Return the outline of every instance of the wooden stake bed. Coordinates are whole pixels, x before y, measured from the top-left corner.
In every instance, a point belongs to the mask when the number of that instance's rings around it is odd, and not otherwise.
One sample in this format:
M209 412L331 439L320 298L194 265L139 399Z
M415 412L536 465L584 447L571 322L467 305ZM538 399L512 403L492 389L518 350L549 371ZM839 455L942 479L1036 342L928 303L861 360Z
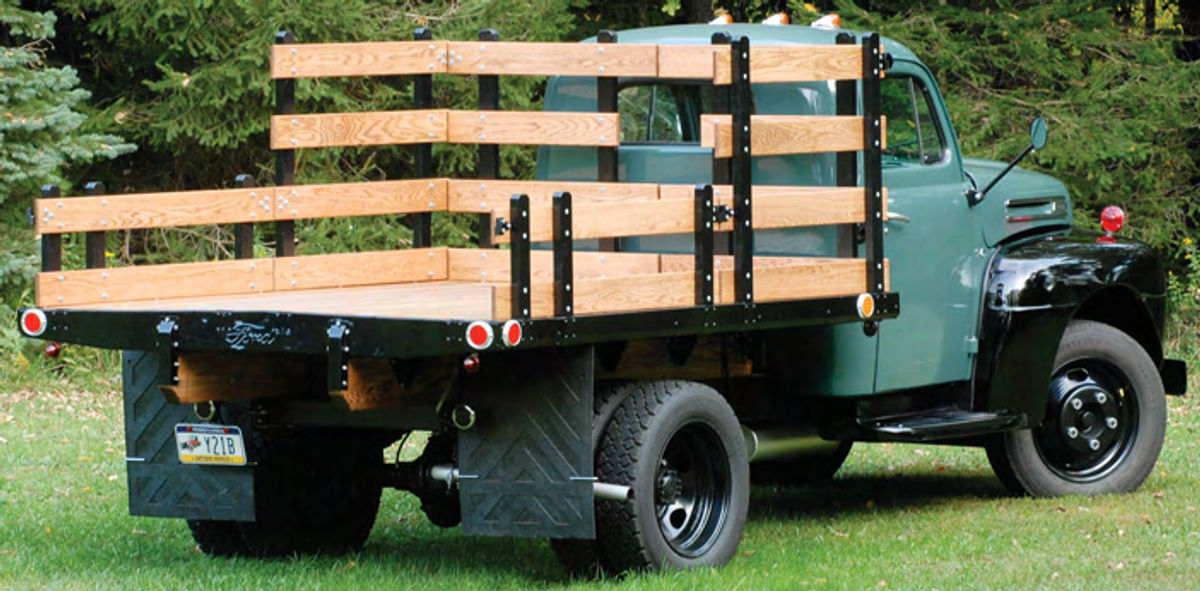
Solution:
M240 179L235 189L114 195L90 185L86 197L69 199L50 189L35 204L35 226L43 241L43 272L37 276L37 304L58 322L79 312L80 330L55 325L55 339L94 343L128 342L104 333L121 322L156 322L154 335L169 335L176 321L194 323L192 331L227 322L295 323L271 327L275 334L306 334L277 349L329 355L332 377L352 347L339 344L343 319L374 319L377 329L418 334L419 344L391 332L359 357L416 356L461 349L463 323L526 321L540 343L581 339L574 326L590 326L592 342L830 322L871 321L897 314L881 243L887 201L879 170L880 150L886 146L877 89L882 70L877 36L826 46L778 46L751 48L746 37L710 46L515 43L429 41L301 45L284 34L272 51L271 70L278 96L269 139L278 157L276 186L260 187ZM702 146L713 150L714 167L729 169L723 185L668 185L616 182L620 129L616 77L707 80L728 97L727 111L701 114ZM104 258L104 232L234 223L236 260L109 268ZM417 178L373 182L308 185L295 183L295 150L315 147L411 144ZM305 218L413 214L414 249L294 256L294 223ZM366 75L416 75L413 110L295 114L295 78ZM515 112L499 110L498 75L557 75L596 77L598 100L595 112ZM599 182L498 180L498 144L582 146L597 152ZM864 257L755 256L754 231L823 225L858 226L865 237ZM751 83L780 83L837 80L838 112L822 115L753 115ZM753 156L838 152L837 186L765 186L752 184ZM604 250L620 237L691 233L696 255L637 252L575 252L576 240L599 239ZM479 249L437 247L431 244L431 216L441 212L481 213ZM435 74L478 76L481 103L476 111L436 108L427 92ZM439 179L432 169L432 143L477 144L480 179ZM62 270L61 235L86 232L87 269ZM255 258L254 227L267 222L275 228L276 256ZM714 255L716 232L729 232L732 255ZM194 345L196 350L221 348L221 339ZM854 102L855 81L862 80L861 110ZM851 152L863 151L861 175ZM155 348L176 340L155 336Z

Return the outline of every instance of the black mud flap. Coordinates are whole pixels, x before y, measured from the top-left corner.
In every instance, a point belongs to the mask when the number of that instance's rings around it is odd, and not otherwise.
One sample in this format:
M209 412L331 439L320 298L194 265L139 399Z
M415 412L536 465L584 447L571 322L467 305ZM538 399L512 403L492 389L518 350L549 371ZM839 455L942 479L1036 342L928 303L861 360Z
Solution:
M174 425L181 423L200 423L190 405L169 404L158 387L165 379L154 352L126 351L122 357L126 446L130 513L134 515L196 519L251 521L255 519L253 487L253 469L249 466L198 466L181 464L175 446Z
M477 419L473 428L458 432L461 505L463 532L474 535L570 538L595 538L591 429L593 398L593 351L591 347L567 349L546 349L485 355L480 371L463 384L463 403L474 409Z

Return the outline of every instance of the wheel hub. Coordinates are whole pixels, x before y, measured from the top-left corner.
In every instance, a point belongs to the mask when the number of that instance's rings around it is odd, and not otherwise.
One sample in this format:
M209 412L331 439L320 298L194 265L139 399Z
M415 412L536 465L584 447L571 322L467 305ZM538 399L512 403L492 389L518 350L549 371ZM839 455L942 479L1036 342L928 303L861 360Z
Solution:
M1109 365L1092 360L1086 360L1060 369L1051 381L1049 406L1045 422L1035 430L1035 437L1041 454L1051 469L1063 477L1076 482L1087 482L1101 477L1116 466L1129 448L1137 429L1137 414L1136 401L1127 380Z
M1098 454L1108 450L1119 437L1121 424L1118 397L1109 393L1090 380L1069 390L1059 407L1058 423L1060 431L1067 446L1076 452L1085 455Z
M665 467L660 470L657 478L656 495L658 503L663 504L670 504L675 502L678 498L682 490L682 483L678 472L670 467Z

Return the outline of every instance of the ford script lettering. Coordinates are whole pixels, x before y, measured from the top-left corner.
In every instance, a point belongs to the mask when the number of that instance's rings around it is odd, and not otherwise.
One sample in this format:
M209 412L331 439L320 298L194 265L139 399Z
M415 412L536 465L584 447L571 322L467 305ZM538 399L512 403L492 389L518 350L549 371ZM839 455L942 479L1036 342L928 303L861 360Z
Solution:
M228 329L225 335L225 341L232 349L239 350L245 349L247 345L261 345L265 346L273 344L278 336L277 331L268 329L264 326L237 320L233 326Z

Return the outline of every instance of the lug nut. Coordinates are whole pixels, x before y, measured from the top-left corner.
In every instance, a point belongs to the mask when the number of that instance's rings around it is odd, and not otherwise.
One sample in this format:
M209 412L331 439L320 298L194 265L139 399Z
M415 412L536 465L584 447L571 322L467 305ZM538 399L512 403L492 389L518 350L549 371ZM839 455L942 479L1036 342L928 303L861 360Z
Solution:
M1107 396L1104 392L1100 392L1095 395L1095 399L1097 403L1101 404L1105 404L1107 400Z
M1072 439L1077 438L1079 433L1077 428L1073 427L1069 427L1066 432L1067 436Z
M1098 450L1100 447L1100 443L1099 441L1095 439L1091 439L1088 443L1090 449L1094 451Z
M1112 429L1116 429L1118 425L1118 420L1114 417L1110 417L1106 419L1106 424L1108 428Z
M1081 409L1082 405L1082 403L1078 398L1071 400L1071 405L1073 409L1077 410Z

